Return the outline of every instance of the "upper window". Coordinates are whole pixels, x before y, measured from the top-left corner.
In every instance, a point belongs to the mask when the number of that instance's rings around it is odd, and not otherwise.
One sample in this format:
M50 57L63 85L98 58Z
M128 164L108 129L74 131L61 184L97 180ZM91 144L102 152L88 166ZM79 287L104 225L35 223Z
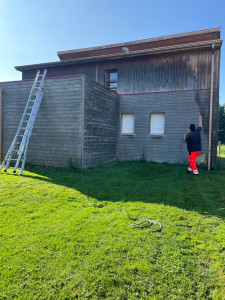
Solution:
M150 116L150 134L153 135L162 135L164 134L165 124L165 114L163 113L152 113Z
M106 70L105 73L105 86L111 89L112 90L117 90L117 69L113 69L109 70Z
M124 134L133 135L134 133L134 114L122 114L121 127L121 133Z

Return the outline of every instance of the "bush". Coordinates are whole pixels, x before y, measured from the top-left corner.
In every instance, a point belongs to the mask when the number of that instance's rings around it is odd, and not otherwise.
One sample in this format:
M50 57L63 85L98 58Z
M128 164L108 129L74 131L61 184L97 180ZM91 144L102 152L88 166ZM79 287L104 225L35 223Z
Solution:
M224 105L220 105L219 108L219 112L218 129L218 140L221 141L222 144L225 144L225 103Z

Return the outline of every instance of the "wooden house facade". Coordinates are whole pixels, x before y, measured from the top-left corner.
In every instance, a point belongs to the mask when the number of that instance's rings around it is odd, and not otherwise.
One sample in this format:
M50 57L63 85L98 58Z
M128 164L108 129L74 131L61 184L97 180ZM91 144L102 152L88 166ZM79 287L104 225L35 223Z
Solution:
M139 159L144 156L147 160L176 163L179 157L180 162L187 160L187 149L181 145L183 134L187 132L190 123L197 123L199 114L203 115L202 142L202 151L199 159L210 166L214 166L216 161L217 130L219 97L220 52L222 41L220 37L220 27L201 31L90 48L58 52L60 61L14 67L22 73L22 81L0 83L0 93L2 100L2 136L1 140L2 158L5 154L15 133L34 78L37 70L46 68L48 72L45 87L45 92L29 146L28 161L34 164L56 166L65 166L70 158L78 168L85 168L117 160L126 160Z

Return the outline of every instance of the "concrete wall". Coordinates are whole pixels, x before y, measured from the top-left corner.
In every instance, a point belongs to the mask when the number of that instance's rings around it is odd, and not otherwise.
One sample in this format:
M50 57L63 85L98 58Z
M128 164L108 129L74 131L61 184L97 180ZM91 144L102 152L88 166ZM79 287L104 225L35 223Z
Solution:
M117 140L119 131L119 95L111 91L91 80L85 77L84 90L84 105L83 140L83 168L87 168L92 166L96 166L114 161L117 158L116 155Z
M81 136L83 95L82 76L77 77L57 78L46 80L45 85L44 95L36 120L33 130L28 149L27 158L26 162L39 165L48 166L68 166L68 160L71 158L73 162L77 167L81 167L82 152L82 134ZM6 155L17 129L24 109L26 104L33 81L20 81L12 82L0 83L0 88L4 88L3 101L3 157Z
M203 116L202 141L203 148L201 158L206 163L208 148L208 133L209 103L209 91L182 91L180 92L157 93L133 95L121 95L120 104L120 113L134 113L135 125L134 135L125 135L119 134L118 143L118 157L120 160L135 159L140 159L143 153L146 159L158 162L167 162L174 163L178 161L178 157L181 150L180 162L187 161L188 156L185 144L182 144L182 138L184 133L188 131L190 123L198 124L199 111ZM154 136L150 135L150 113L165 113L165 133L161 136ZM217 113L215 109L214 114L214 118L216 118ZM215 102L217 97L215 94ZM213 156L215 159L215 152Z

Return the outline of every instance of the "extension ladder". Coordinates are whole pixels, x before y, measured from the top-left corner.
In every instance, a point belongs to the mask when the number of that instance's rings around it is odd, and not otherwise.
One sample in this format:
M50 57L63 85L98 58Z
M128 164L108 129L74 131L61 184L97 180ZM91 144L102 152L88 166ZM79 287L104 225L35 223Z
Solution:
M40 74L40 70L38 70L33 84L30 92L26 106L24 111L18 128L16 134L10 147L0 167L0 173L3 168L5 168L3 172L7 172L7 169L10 168L14 169L13 173L16 173L16 170L19 169L21 170L20 175L22 175L24 169L29 141L31 136L36 117L38 112L43 95L44 82L47 72L46 68L43 73L44 74Z

